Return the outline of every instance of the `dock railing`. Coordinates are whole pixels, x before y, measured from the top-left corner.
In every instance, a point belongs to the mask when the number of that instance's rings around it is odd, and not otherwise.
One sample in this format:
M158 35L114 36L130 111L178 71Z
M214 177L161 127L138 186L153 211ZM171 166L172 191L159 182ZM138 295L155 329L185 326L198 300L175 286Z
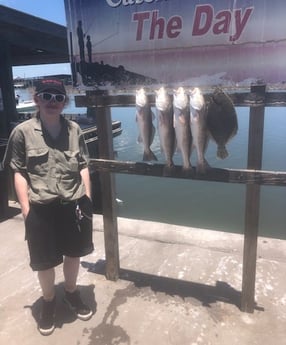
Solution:
M262 164L264 119L265 107L286 106L286 92L266 92L266 85L253 85L249 92L228 93L235 106L250 107L249 126L248 157L247 169L223 169L211 168L203 175L197 175L194 167L194 175L186 177L182 172L182 166L176 166L172 175L166 178L187 178L195 180L202 180L229 183L246 184L245 217L243 262L241 305L241 311L253 313L255 305L255 282L256 274L257 242L259 230L260 189L262 185L286 186L286 172L268 171L261 171ZM100 91L87 91L85 96L76 96L76 105L91 108L88 110L96 112L99 144L99 159L91 159L91 168L99 172L101 177L102 202L106 259L106 275L107 279L116 281L119 277L120 268L118 238L115 186L114 173L120 173L163 177L164 164L152 163L120 161L114 160L111 120L111 107L135 107L135 95L109 95ZM149 96L150 105L155 105L155 96Z
M135 95L108 95L101 91L87 91L86 95L76 96L76 106L87 107L90 114L96 114L98 134L99 159L91 159L91 169L100 173L104 230L106 261L106 276L108 280L118 280L120 271L115 184L114 173L119 173L170 178L200 180L230 183L246 184L245 217L241 300L241 310L247 312L253 312L255 305L255 291L257 244L259 229L260 189L262 185L286 187L286 171L261 171L262 163L265 107L286 106L286 91L276 91L266 92L266 85L256 85L251 87L250 92L228 93L236 107L250 107L247 169L223 169L211 168L204 174L195 174L197 169L193 168L194 172L191 176L186 176L183 172L181 166L177 166L169 177L164 176L165 164L123 161L114 160L111 112L111 107L135 107ZM1 179L0 218L7 214L8 202L7 176L0 167ZM149 96L150 105L155 105L155 96Z

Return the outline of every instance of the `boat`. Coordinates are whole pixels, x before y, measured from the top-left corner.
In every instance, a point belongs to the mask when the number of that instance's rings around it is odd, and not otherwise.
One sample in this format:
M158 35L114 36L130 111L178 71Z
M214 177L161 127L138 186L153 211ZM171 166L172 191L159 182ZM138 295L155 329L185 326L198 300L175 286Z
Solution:
M98 131L97 127L96 122L93 121L85 117L80 117L73 120L74 121L78 123L82 130L87 147L91 158L98 158L99 153L98 148ZM114 138L118 136L122 133L121 121L115 120L113 121L112 122L112 137Z
M25 84L23 83L16 83L15 85L14 83L14 88L25 88Z
M34 101L32 100L25 100L20 102L16 105L16 109L18 113L31 113L35 111L36 109L36 105Z
M98 147L98 131L96 121L93 117L89 117L86 113L80 114L75 114L63 113L63 115L66 119L74 121L79 124L81 128L84 135L84 138L88 148L89 154L91 158L98 158L99 154ZM112 120L112 137L114 138L118 136L122 133L121 121L117 120Z

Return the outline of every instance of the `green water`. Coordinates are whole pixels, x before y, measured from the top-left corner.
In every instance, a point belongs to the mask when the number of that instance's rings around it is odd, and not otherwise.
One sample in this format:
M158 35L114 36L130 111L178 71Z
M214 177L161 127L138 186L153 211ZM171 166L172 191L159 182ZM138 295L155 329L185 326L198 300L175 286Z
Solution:
M239 233L244 233L245 194L246 190L245 185L213 182L208 182L117 174L116 179L117 196L124 202L119 208L119 216L137 219L143 219L187 226ZM286 171L286 108L267 108L265 114L264 146L262 170ZM286 189L282 187L262 186L261 191L259 235L264 236L286 239ZM239 124L239 130L237 134L228 145L230 156L224 160L217 160L215 156L216 148L214 144L210 144L206 157L211 166L219 168L226 168L243 169L247 167L248 131L249 108L237 108ZM117 160L141 161L142 157L142 146L136 143L138 133L134 114L135 110L130 108L115 108L112 114L113 118L122 121L123 134L114 140L114 147L118 155ZM159 160L164 161L160 151L159 139L156 135L152 147ZM175 153L175 164L181 164L180 154ZM196 156L192 157L193 165L196 165Z

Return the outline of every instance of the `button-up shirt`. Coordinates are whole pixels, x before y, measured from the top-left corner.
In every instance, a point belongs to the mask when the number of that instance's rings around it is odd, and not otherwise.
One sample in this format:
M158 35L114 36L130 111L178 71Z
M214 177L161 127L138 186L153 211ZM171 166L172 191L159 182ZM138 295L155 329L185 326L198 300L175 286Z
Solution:
M59 135L56 139L52 138L42 125L40 118L33 118L18 125L14 128L10 136L4 160L4 164L9 165L13 171L22 173L26 177L29 187L29 199L31 203L37 203L46 204L58 198L66 200L77 200L85 194L85 187L80 174L80 170L88 166L88 152L81 129L77 123L65 119L61 116L61 130Z

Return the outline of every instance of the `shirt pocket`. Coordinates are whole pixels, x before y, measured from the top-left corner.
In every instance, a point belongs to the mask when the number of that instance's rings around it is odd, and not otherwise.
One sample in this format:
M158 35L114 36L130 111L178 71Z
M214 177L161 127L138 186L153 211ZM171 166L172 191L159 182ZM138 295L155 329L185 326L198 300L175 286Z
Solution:
M79 151L73 151L67 150L69 151L64 151L64 155L67 163L68 169L73 172L78 172L79 170Z
M27 167L28 173L36 174L37 175L41 176L45 176L47 173L49 169L49 150L46 148L35 148L37 149L32 149L28 150L27 155Z

